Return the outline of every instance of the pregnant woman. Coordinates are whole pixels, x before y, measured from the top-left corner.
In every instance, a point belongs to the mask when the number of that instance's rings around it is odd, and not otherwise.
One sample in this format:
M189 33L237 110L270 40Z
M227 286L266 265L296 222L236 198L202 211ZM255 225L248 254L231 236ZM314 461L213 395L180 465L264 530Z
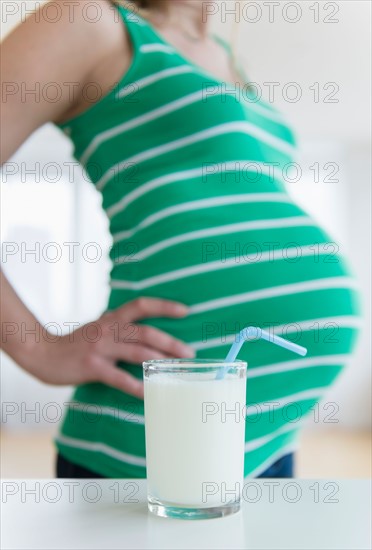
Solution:
M2 347L27 371L47 383L77 385L56 440L58 450L57 475L64 477L146 477L143 405L142 360L170 357L224 358L235 334L247 325L261 326L309 348L305 359L259 340L243 347L239 358L248 361L245 476L290 476L298 432L305 415L318 414L317 403L347 362L354 345L358 322L354 284L332 241L310 216L293 202L283 185L283 167L294 159L295 145L292 132L271 105L259 100L235 69L228 49L209 33L202 2L195 0L99 3L101 15L92 22L88 2L81 1L73 7L67 2L53 3L58 17L52 16L53 6L44 6L8 36L3 46L4 79L18 89L59 82L60 100L23 101L20 93L9 94L2 110L2 128L7 130L2 145L2 162L6 161L35 129L51 120L73 143L74 153L100 194L113 238L111 288L107 309L92 327L83 327L51 344L46 338L37 343L23 342L18 334L8 336ZM33 326L37 323L3 276L3 320ZM87 98L88 88L103 92L92 104ZM88 339L89 328L101 337Z

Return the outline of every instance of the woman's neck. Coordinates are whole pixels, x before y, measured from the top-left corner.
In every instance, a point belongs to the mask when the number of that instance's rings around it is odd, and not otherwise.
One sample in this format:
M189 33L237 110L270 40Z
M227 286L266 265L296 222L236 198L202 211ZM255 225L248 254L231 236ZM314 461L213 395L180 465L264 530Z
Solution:
M148 16L154 23L160 27L167 25L171 26L199 40L204 39L208 34L208 25L207 16L203 9L203 2L194 0L161 1L156 7L148 11Z

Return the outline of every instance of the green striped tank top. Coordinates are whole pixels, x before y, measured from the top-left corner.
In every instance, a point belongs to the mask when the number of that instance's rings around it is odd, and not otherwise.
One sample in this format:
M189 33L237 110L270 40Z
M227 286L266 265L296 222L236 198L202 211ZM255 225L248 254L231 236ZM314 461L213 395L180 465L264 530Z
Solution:
M306 359L258 340L244 346L239 357L248 362L245 475L254 477L297 446L298 429L346 363L353 347L358 323L355 285L342 258L332 253L331 238L287 195L282 174L295 155L295 138L280 114L269 104L255 98L252 91L226 85L190 61L162 38L147 21L120 6L119 12L134 48L131 66L118 84L105 96L81 114L58 126L72 139L75 155L100 193L112 236L109 311L143 295L181 301L191 308L188 316L181 319L156 318L143 321L189 343L195 350L198 358L224 358L237 332L249 324L268 329L308 348ZM76 388L55 441L60 453L67 459L107 477L146 477L143 402L101 383L91 383ZM120 362L120 366L141 378L141 367Z

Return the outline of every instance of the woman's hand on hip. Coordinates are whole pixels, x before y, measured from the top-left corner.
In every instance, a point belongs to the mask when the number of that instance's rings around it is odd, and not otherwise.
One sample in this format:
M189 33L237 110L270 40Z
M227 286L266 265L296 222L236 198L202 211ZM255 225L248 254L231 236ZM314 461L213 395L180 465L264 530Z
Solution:
M164 317L179 318L187 315L187 307L177 302L152 298L139 298L103 315L95 322L86 324L68 335L63 336L53 341L44 341L34 355L38 365L34 370L37 377L47 383L61 385L74 385L91 382L100 382L119 389L132 395L143 398L143 383L126 371L117 367L115 363L119 360L142 366L143 361L173 357L193 357L194 353L191 347L170 335L156 328L147 325L135 324L138 320L155 317Z

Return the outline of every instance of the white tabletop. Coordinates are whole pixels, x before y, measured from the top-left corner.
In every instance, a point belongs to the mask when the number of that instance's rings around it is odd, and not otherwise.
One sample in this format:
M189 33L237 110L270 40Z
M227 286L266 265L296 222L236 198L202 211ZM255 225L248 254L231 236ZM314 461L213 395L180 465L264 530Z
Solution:
M2 548L7 549L155 549L244 549L348 550L371 549L370 519L371 515L370 481L358 480L247 480L244 492L244 502L240 513L220 519L189 521L155 517L148 512L146 501L146 482L141 480L2 480Z

